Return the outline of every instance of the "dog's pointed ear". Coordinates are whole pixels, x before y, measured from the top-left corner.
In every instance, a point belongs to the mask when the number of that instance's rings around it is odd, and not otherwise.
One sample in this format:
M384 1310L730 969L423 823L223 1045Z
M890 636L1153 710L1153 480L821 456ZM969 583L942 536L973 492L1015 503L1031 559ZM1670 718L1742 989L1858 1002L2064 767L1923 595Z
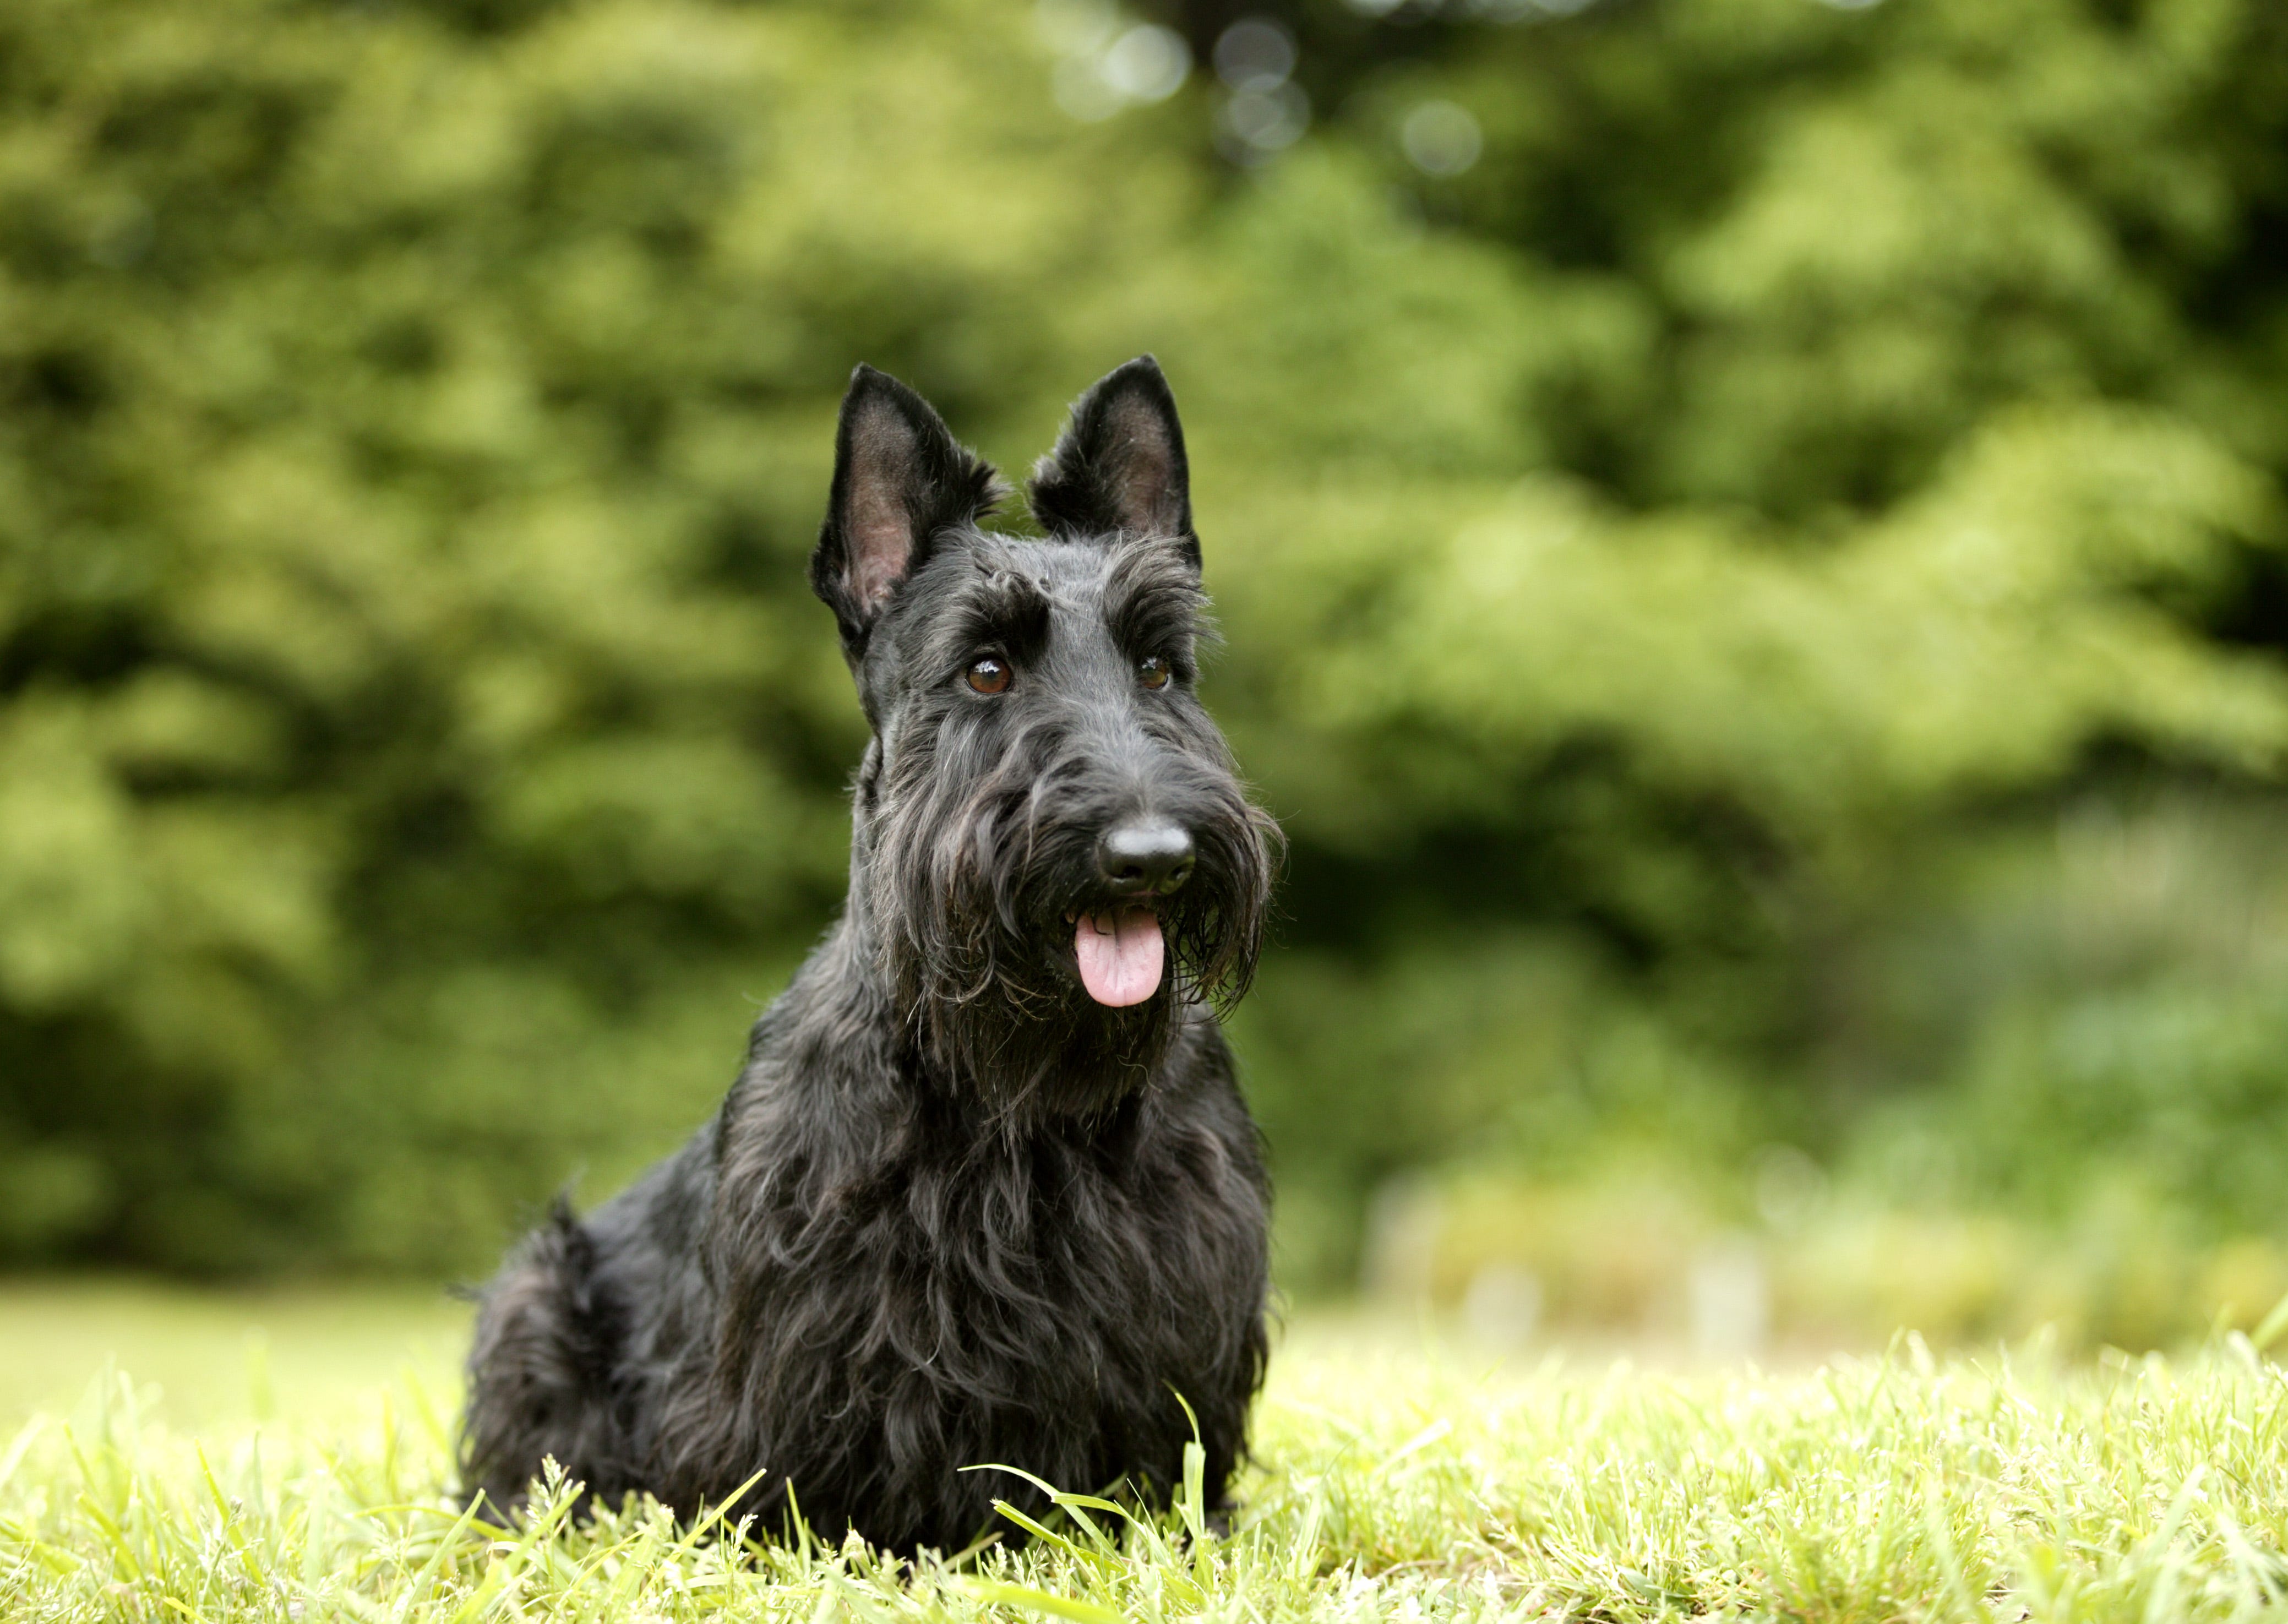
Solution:
M1182 431L1171 390L1156 360L1149 354L1127 362L1096 383L1074 403L1069 425L1053 450L1037 463L1027 493L1034 515L1051 535L1071 537L1120 532L1172 537L1181 542L1196 567L1200 556L1188 495L1188 467Z
M976 521L1006 493L991 466L958 444L933 409L909 386L862 363L854 370L840 410L829 508L809 566L813 589L836 613L846 651L855 658L877 617L901 583L926 561L941 533Z

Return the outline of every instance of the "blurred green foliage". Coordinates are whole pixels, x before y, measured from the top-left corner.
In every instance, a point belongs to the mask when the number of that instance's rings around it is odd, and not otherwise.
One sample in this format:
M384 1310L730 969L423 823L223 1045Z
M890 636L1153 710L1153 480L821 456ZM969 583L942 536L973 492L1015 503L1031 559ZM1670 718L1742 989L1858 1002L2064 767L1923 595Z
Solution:
M1548 1172L1643 1145L1733 1171L1779 1139L1907 1188L2070 1209L2108 1163L2214 1226L2288 1230L2269 1150L2288 1116L2288 963L2265 945L2288 732L2288 15L2268 0L1610 0L1575 14L1281 7L1320 119L1300 145L1250 167L1215 155L1216 85L1083 124L1050 92L1107 36L987 0L829 4L18 0L0 24L0 1255L215 1268L473 1269L574 1168L597 1194L696 1122L737 1066L745 1014L774 991L838 896L858 719L824 615L802 587L843 378L862 358L910 378L987 454L1021 468L1079 386L1137 350L1160 354L1186 410L1210 567L1231 644L1209 694L1293 843L1283 941L1235 1026L1281 1175L1291 1280L1324 1283L1352 1268L1366 1192L1397 1169L1459 1158ZM1443 178L1410 165L1397 132L1426 99L1466 109L1483 154ZM1205 59L1227 15L1205 3L1163 13ZM2157 875L2090 848L2184 851Z

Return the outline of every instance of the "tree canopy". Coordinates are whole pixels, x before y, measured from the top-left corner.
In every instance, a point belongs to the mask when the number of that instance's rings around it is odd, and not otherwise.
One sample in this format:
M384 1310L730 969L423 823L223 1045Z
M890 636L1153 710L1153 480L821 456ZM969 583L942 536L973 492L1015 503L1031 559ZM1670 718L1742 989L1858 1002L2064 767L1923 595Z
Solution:
M2168 1075L2203 1077L2204 1134L2278 1133L2288 1061L2260 1038L2288 975L2261 927L2288 908L2288 879L2261 856L2288 747L2288 14L2268 0L1667 0L1258 9L1293 65L1217 62L1239 8L703 0L19 1L0 24L0 1252L195 1268L470 1268L576 1168L595 1194L688 1131L736 1070L746 1015L772 994L839 897L860 716L802 567L823 502L836 399L857 360L907 378L988 456L1021 468L1083 384L1136 352L1157 352L1186 413L1201 532L1229 645L1207 692L1292 845L1281 943L1236 1031L1293 1214L1298 1278L1342 1268L1362 1191L1392 1169L1490 1143L1560 1159L1609 1132L1675 1134L1720 1158L1776 1134L1839 1155L1903 1101L1982 1124L2038 1116L2077 1154L2108 1152ZM2075 915L2075 830L2137 850L2213 816L2249 858L2151 919L2101 861ZM1182 89L1133 94L1135 36L1197 61ZM2239 1193L2231 1222L2288 1225L2283 1203ZM2100 1059L2072 1047L2101 1018L2135 1029ZM2197 1158L2149 1174L2198 1206Z

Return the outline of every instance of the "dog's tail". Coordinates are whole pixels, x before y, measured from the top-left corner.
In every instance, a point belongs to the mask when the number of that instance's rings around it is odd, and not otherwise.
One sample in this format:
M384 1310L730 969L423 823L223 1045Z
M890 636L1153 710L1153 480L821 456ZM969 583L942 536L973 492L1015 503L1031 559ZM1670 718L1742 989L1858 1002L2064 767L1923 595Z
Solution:
M483 1495L497 1516L512 1515L522 1506L529 1486L551 1459L590 1493L616 1493L629 1475L618 1401L627 1329L626 1309L601 1274L597 1240L560 1194L544 1224L527 1238L484 1293L469 1365L470 1397L460 1443L464 1495Z

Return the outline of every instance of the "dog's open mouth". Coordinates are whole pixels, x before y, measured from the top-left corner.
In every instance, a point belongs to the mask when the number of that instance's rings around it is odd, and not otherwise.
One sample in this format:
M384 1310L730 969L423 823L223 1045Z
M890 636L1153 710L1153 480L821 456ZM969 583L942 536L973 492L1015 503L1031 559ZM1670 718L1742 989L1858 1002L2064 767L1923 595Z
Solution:
M1075 952L1081 980L1089 995L1100 1004L1119 1008L1143 1002L1157 991L1164 970L1165 950L1159 919L1151 905L1130 904L1076 916Z

